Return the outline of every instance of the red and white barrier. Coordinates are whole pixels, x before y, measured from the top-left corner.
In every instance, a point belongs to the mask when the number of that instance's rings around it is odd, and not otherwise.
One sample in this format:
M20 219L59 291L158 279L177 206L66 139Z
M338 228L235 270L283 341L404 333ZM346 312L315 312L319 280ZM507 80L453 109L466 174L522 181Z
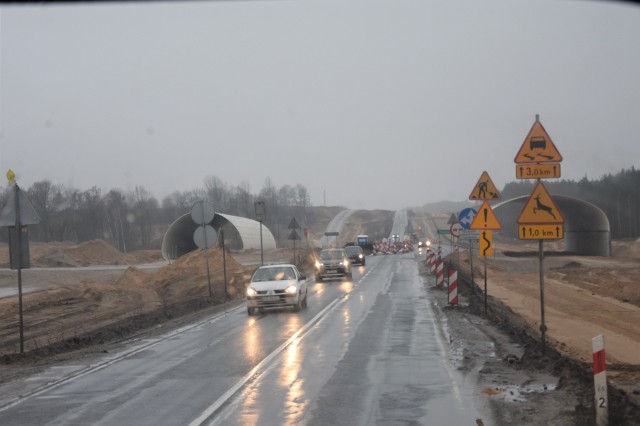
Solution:
M458 283L458 277L456 269L449 269L448 278L448 303L451 305L458 305L458 289L457 291Z
M431 268L431 262L433 257L433 253L431 251L427 251L426 259L425 261L425 265L427 268Z
M436 273L436 286L438 287L442 287L444 282L444 264L441 260L437 262Z
M595 392L596 414L596 424L599 426L603 426L608 425L608 398L606 374L606 366L605 357L604 338L603 334L592 338L593 358L594 382Z
M432 252L430 268L430 272L433 273L437 272L436 271L436 257L435 253Z

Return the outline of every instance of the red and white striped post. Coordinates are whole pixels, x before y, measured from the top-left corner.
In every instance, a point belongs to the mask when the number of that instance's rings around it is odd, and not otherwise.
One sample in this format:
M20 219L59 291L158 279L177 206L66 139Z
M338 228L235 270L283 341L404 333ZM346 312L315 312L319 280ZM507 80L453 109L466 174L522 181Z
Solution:
M437 262L436 275L436 286L438 287L442 287L444 282L444 264L441 260Z
M431 254L430 267L430 271L431 273L435 273L436 271L436 258L435 253L432 252Z
M458 281L457 270L452 268L453 269L449 269L448 276L448 303L451 305L458 305L458 293L457 289L458 285Z
M595 392L596 414L596 424L599 426L604 426L608 425L608 398L606 374L605 352L604 345L604 336L600 335L592 338L593 358L594 382Z
M427 268L431 268L432 251L427 251L426 257L425 264Z

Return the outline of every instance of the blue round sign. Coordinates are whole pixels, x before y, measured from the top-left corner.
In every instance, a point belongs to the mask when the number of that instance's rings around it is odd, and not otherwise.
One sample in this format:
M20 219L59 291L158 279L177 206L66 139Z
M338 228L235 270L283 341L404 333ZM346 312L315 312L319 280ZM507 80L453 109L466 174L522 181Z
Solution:
M459 213L458 220L460 224L463 228L469 230L470 226L474 219L477 212L475 209L471 208L465 208Z

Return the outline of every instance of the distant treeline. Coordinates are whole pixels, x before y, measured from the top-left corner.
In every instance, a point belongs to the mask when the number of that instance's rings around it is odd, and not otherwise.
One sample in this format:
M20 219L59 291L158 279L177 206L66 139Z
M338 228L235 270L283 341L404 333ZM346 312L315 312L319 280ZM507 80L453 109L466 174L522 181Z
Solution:
M266 178L262 189L256 194L252 194L247 183L233 187L216 176L205 178L204 187L186 191L175 191L160 202L142 186L136 186L133 191L125 192L115 189L104 193L95 186L85 191L46 180L39 181L27 188L22 188L41 219L40 224L28 227L30 241L45 242L66 241L79 242L102 238L123 251L159 248L165 231L172 222L185 213L189 213L194 203L203 199L212 203L215 211L255 219L255 201L264 201L266 208L266 217L264 223L274 234L279 243L285 242L290 232L288 225L294 216L302 228L314 223L309 194L305 186L301 185L276 187L270 178ZM597 180L582 179L578 182L570 180L549 181L544 183L551 194L571 196L585 200L601 208L609 219L612 238L636 238L640 236L640 172L633 167L613 175L609 174ZM502 192L503 200L532 194L534 183L529 181L519 181L506 184ZM459 211L456 207L467 206L467 202L455 203L440 203L437 210ZM8 195L8 189L0 193L0 207L5 207ZM0 228L0 242L8 242L7 228ZM430 206L422 206L427 211Z
M201 200L212 202L215 211L255 219L255 201L265 202L266 217L264 223L278 240L286 240L290 232L288 225L294 215L299 224L303 226L313 220L308 191L304 185L276 187L270 178L266 178L262 189L256 194L251 194L249 185L245 183L237 186L231 186L216 176L205 178L204 187L186 191L175 191L160 202L142 186L136 186L133 191L125 192L115 189L103 193L98 187L82 190L45 180L37 182L27 188L19 187L27 196L41 220L39 224L28 227L29 239L35 242L60 242L64 241L79 242L101 238L123 251L159 248L165 231L171 223L184 214L189 213L194 203ZM10 188L0 193L0 207L5 207ZM8 242L7 228L0 228L0 242Z
M561 195L575 197L591 203L603 210L610 221L611 237L615 239L628 238L637 238L640 234L640 172L633 167L628 170L624 170L614 175L608 174L597 180L590 180L585 177L577 182L572 180L544 181L545 186L551 195ZM519 181L506 184L502 192L502 199L505 200L521 196L530 195L536 182L530 181Z

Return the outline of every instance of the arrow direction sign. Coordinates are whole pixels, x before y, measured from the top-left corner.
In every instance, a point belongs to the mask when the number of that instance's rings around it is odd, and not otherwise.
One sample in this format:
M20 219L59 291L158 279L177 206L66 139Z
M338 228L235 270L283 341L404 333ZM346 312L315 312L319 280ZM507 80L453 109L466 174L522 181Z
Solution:
M560 239L564 239L564 230L562 224L557 224L543 225L537 224L539 225L519 225L518 230L518 238L522 240Z
M469 229L471 224L476 216L477 212L475 209L471 208L465 208L460 212L458 217L458 221L464 229Z
M529 164L525 165L521 164L516 165L516 179L542 179L561 178L561 172L560 163L547 163L545 164Z

